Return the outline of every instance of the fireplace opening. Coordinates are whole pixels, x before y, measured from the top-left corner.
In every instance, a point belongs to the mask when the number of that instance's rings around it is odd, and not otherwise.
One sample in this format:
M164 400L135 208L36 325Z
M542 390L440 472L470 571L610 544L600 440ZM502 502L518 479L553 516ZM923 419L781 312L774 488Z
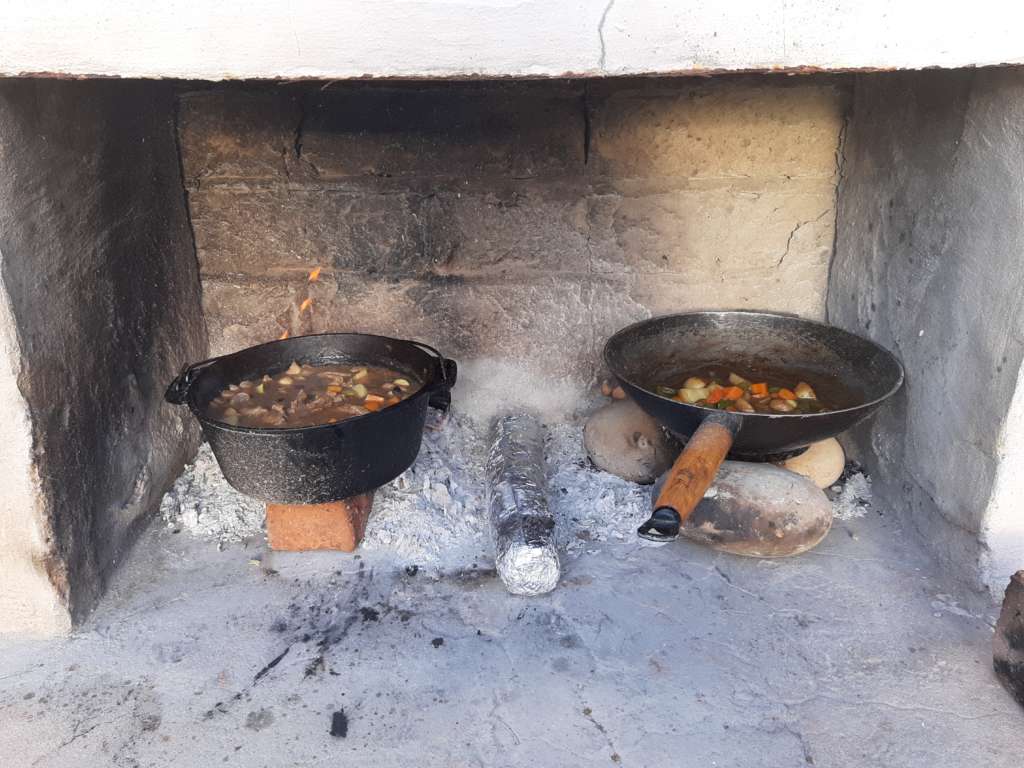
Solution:
M695 614L700 657L730 668L728 679L694 677L692 697L702 707L705 687L730 710L706 716L721 728L756 712L775 724L765 754L814 762L809 737L787 731L791 710L821 699L844 711L864 703L919 712L902 693L930 683L917 653L951 665L934 692L948 704L969 689L999 751L1012 742L1009 710L994 698L992 681L965 672L974 651L948 650L954 634L970 645L990 630L996 598L1024 562L1024 528L1014 510L1017 459L1024 445L1018 382L1024 355L1019 279L1024 71L1006 67L929 72L525 80L240 82L22 79L0 81L0 332L5 416L0 439L9 492L0 516L0 631L57 634L91 626L130 646L122 621L142 610L153 624L138 635L166 665L226 642L217 622L244 636L238 660L202 663L202 710L177 702L204 724L235 717L257 738L282 712L285 688L310 684L318 710L343 713L349 740L373 717L367 669L352 671L358 702L336 700L326 687L358 655L395 690L407 684L440 710L451 699L417 660L407 681L370 643L503 678L567 676L557 694L615 763L624 757L623 733L604 719L637 720L628 677L643 666L637 696L661 697L682 661L667 651ZM681 542L654 547L636 535L661 498L650 488L681 452L680 436L631 409L630 381L616 379L602 350L617 330L662 314L750 310L837 327L870 341L898 359L876 413L846 431L757 465L729 460ZM422 445L399 470L343 499L293 491L317 485L308 463L250 458L248 496L196 419L202 409L186 395L211 360L274 342L298 350L305 336L345 333L415 341L447 385L424 395L413 432ZM511 700L511 683L478 707L500 748L523 748L523 724L496 716ZM844 648L861 662L911 669L873 678L848 700L831 683L860 686ZM765 661L796 645L811 673ZM592 702L582 681L607 674L615 678ZM757 506L759 528L720 521ZM235 611L194 596L221 587ZM248 660L272 647L265 666L249 671ZM372 447L394 459L404 442ZM639 611L652 629L626 631ZM626 653L633 672L607 672ZM140 718L153 705L134 687ZM529 644L510 638L528 624ZM349 467L352 450L330 459ZM131 660L131 677L151 661Z

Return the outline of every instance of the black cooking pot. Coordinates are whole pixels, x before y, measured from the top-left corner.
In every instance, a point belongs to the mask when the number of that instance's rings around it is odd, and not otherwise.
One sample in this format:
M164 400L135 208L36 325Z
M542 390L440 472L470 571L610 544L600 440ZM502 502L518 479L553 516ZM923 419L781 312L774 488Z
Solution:
M424 343L365 334L342 333L301 336L264 344L187 366L168 388L165 398L173 404L187 404L198 420L228 483L243 494L274 504L316 504L341 500L384 486L408 468L419 453L428 405L445 411L450 406L450 390L456 380L457 364ZM412 396L393 406L331 424L289 428L251 428L218 422L207 416L207 406L228 384L278 373L288 368L294 360L302 364L361 364L389 367L422 386Z

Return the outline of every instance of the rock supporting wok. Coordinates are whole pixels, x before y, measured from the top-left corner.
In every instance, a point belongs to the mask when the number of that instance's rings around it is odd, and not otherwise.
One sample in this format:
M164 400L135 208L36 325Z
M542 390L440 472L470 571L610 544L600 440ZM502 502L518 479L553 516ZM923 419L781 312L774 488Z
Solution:
M825 494L809 479L768 463L726 461L721 466L713 483L680 528L679 536L733 554L756 557L783 557L799 554L812 548L822 541L830 529L833 518L832 506ZM652 489L656 500L663 477Z

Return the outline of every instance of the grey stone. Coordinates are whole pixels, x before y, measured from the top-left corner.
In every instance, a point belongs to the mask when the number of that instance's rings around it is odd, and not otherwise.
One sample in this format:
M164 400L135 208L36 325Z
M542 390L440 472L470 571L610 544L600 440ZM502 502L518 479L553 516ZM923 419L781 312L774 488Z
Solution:
M589 418L584 428L584 446L592 462L600 469L632 482L643 484L651 484L671 466L679 450L679 446L670 439L658 423L631 400L618 400L602 407Z
M337 84L311 93L306 100L302 139L304 161L311 163L322 180L355 177L451 177L461 180L480 177L526 178L581 175L584 168L584 113L581 86L548 82L492 83Z
M832 505L822 490L807 478L771 464L731 461L725 461L708 490L680 529L680 536L715 549L743 556L767 558L793 556L807 551L818 545L830 531L833 518ZM656 500L664 481L664 475L653 488L652 499Z
M767 80L763 78L678 79L609 81L592 86L590 100L592 112L590 174L613 180L660 177L685 179L790 178L803 177L832 178L835 173L835 149L848 95L840 80Z

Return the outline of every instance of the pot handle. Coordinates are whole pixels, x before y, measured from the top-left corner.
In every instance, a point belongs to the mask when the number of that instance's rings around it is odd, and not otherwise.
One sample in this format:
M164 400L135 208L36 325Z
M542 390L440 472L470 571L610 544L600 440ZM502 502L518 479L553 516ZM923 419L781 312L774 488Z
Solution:
M220 358L212 358L207 360L184 366L180 374L169 385L165 393L165 401L177 405L181 405L186 403L192 385L201 371Z
M438 350L423 342L414 341L412 343L433 355L436 359L437 373L431 386L432 390L428 402L429 406L442 411L448 411L452 399L450 391L457 379L457 361L445 358Z

